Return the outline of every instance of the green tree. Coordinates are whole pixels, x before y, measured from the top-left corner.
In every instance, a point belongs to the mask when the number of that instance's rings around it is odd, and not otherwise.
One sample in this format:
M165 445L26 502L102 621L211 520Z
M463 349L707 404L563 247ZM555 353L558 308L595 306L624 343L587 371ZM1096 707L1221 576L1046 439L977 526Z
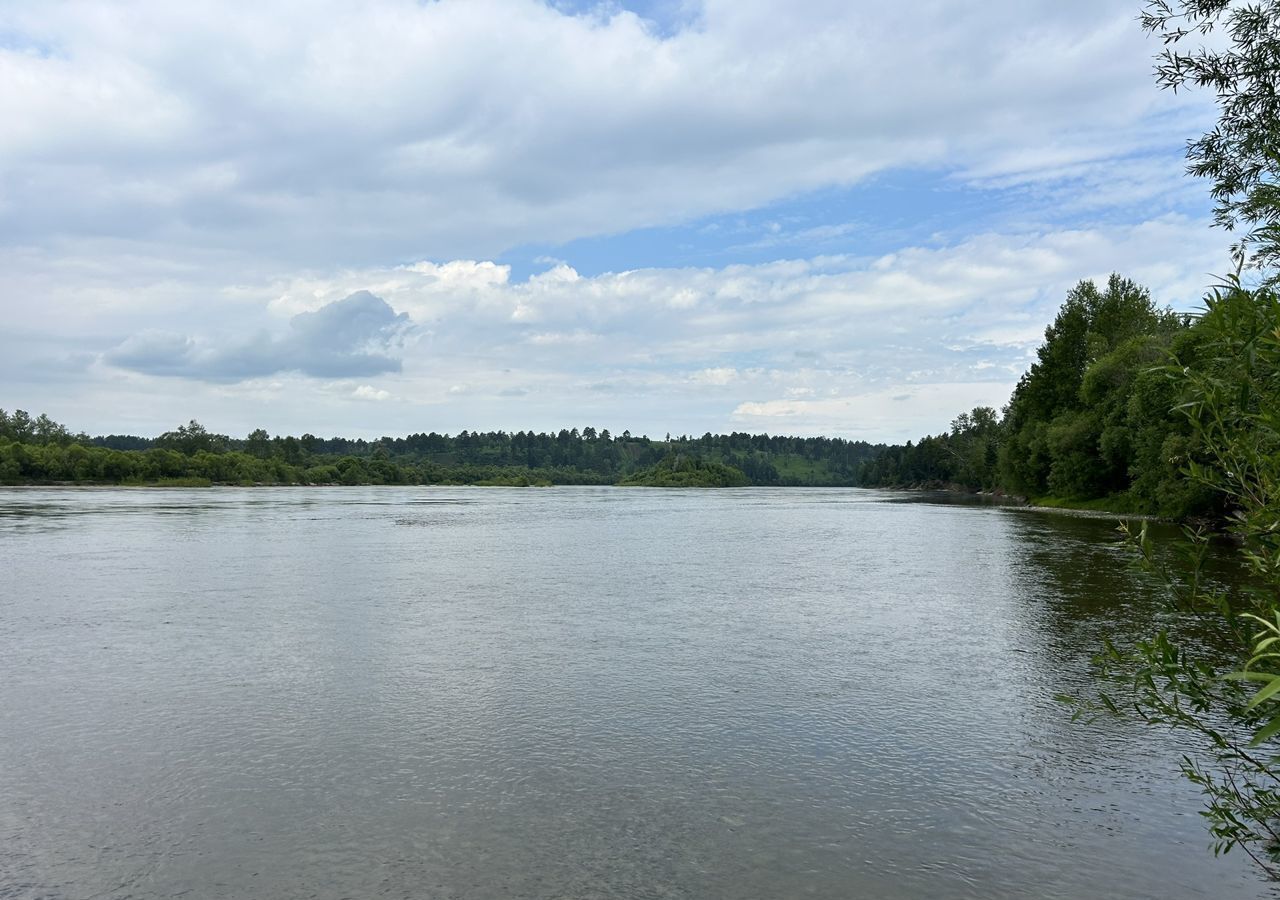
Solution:
M164 433L156 439L156 444L161 447L175 450L191 457L200 452L219 452L225 449L229 442L226 436L213 434L208 431L196 420L192 419L185 425L179 426L176 430Z
M1234 249L1237 265L1258 267L1263 287L1248 291L1236 275L1206 297L1205 312L1187 339L1192 346L1174 346L1178 364L1166 371L1190 430L1189 439L1157 451L1180 459L1186 478L1215 498L1249 578L1234 588L1217 587L1203 576L1209 537L1197 531L1181 550L1187 565L1177 574L1160 564L1146 530L1133 536L1146 566L1165 578L1176 620L1131 648L1108 647L1099 657L1100 673L1119 688L1105 691L1081 709L1131 709L1148 722L1183 730L1198 739L1201 752L1185 757L1184 773L1202 789L1216 853L1241 848L1273 878L1280 878L1280 603L1280 301L1272 290L1280 261L1280 194L1276 185L1280 140L1280 2L1236 2L1232 0L1149 0L1143 16L1143 27L1165 40L1156 75L1164 88L1206 87L1215 93L1220 115L1212 131L1188 143L1189 173L1210 179L1218 226L1244 230ZM1227 36L1215 46L1184 50L1184 40L1219 29ZM1131 403L1131 408L1152 402L1161 392L1149 381Z
M53 443L67 443L71 441L71 436L66 427L54 421L47 414L41 413L32 424L32 437L36 442L44 444Z
M272 450L270 436L266 430L258 428L249 433L244 444L246 453L260 459L268 459L272 454Z
M26 443L31 441L34 435L34 425L29 414L23 410L17 408L9 418L6 424L7 436L18 443Z
M1103 433L1109 424L1097 401L1105 395L1117 409L1125 396L1117 389L1127 387L1142 352L1157 343L1167 344L1182 325L1177 315L1156 305L1146 289L1113 273L1103 291L1090 281L1082 281L1069 293L1053 324L1046 329L1044 342L1037 351L1037 360L1020 379L1004 415L1007 437L1001 453L1001 483L1013 491L1039 496L1048 493L1071 498L1097 497L1127 486L1127 473L1110 479L1117 468L1125 469L1119 433L1113 432L1108 450L1112 458L1110 466L1102 454Z
M1176 571L1157 561L1157 552L1145 529L1132 536L1148 569L1164 578L1175 617L1171 625L1128 648L1109 646L1098 659L1099 673L1113 689L1103 689L1094 701L1081 703L1081 710L1133 710L1147 722L1186 731L1200 740L1200 753L1187 756L1183 772L1203 790L1216 852L1241 848L1273 877L1280 877L1280 769L1276 766L1280 731L1280 299L1267 290L1247 291L1235 281L1209 295L1200 325L1204 346L1197 366L1170 370L1182 389L1180 408L1197 440L1186 466L1187 475L1220 498L1247 577L1234 587L1222 587L1204 577L1204 564L1210 549L1208 535L1197 531L1180 551L1186 564Z
M288 464L292 466L301 466L304 462L305 453L299 440L292 436L287 436L282 439L276 439L281 457Z
M1265 268L1280 262L1280 152L1280 1L1242 2L1235 0L1149 0L1141 17L1144 29L1162 39L1165 45L1156 70L1158 84L1167 89L1206 88L1215 93L1220 116L1213 130L1187 143L1188 173L1210 179L1217 225L1229 230L1244 229L1236 246L1237 262ZM1201 38L1215 31L1225 34L1227 40L1187 50L1186 40Z

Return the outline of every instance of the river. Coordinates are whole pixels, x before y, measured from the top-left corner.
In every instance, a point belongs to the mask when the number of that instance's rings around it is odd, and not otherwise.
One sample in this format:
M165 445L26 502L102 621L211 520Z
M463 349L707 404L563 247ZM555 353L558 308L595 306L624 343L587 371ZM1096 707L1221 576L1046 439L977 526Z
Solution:
M0 898L840 898L1249 898L1273 896L1238 854L1213 858L1196 791L1176 774L1182 748L1174 736L1128 723L1076 724L1053 695L1084 689L1101 635L1139 635L1160 612L1159 597L1128 568L1111 519L939 502L872 491L812 489L666 490L438 488L0 489Z

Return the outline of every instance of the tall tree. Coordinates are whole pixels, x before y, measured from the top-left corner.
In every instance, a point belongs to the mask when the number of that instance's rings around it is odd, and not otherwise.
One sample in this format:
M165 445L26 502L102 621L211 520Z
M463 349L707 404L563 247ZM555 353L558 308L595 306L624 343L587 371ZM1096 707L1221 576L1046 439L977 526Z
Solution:
M1162 38L1165 45L1156 70L1158 84L1175 92L1190 87L1206 88L1215 92L1220 115L1213 130L1187 143L1188 172L1211 180L1217 224L1229 230L1244 229L1235 247L1238 262L1266 269L1280 263L1280 78L1280 1L1240 2L1236 0L1149 0L1141 18L1144 29ZM1216 30L1226 35L1226 42L1189 49L1188 40L1203 38Z

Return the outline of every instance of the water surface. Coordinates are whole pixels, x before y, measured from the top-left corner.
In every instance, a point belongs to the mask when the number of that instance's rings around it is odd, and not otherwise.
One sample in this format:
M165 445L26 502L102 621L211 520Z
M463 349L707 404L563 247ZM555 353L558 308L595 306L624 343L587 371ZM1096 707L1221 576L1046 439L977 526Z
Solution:
M1074 725L1053 695L1082 687L1101 634L1139 634L1160 611L1158 600L1128 569L1109 520L1023 510L921 503L867 490L734 490L379 488L196 490L0 489L0 898L503 898L1247 898L1272 896L1240 858L1213 859L1194 790L1175 774L1181 748L1171 736L1122 724Z

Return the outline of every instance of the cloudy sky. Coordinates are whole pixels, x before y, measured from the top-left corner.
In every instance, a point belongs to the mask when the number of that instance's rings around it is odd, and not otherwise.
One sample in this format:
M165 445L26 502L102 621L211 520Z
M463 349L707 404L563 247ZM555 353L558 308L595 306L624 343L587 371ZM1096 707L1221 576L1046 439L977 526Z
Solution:
M1117 271L1148 285L1160 302L1190 310L1214 274L1228 268L1226 236L1209 228L1206 186L1183 176L1182 145L1214 120L1206 99L1158 91L1150 74L1156 45L1140 32L1137 0L924 0L898 5L840 0L641 0L625 3L500 0L203 3L9 1L0 12L0 408L44 411L78 431L155 434L193 417L216 431L366 435L594 426L656 435L730 430L902 440L945 428L955 413L979 404L1002 406L1070 286Z

